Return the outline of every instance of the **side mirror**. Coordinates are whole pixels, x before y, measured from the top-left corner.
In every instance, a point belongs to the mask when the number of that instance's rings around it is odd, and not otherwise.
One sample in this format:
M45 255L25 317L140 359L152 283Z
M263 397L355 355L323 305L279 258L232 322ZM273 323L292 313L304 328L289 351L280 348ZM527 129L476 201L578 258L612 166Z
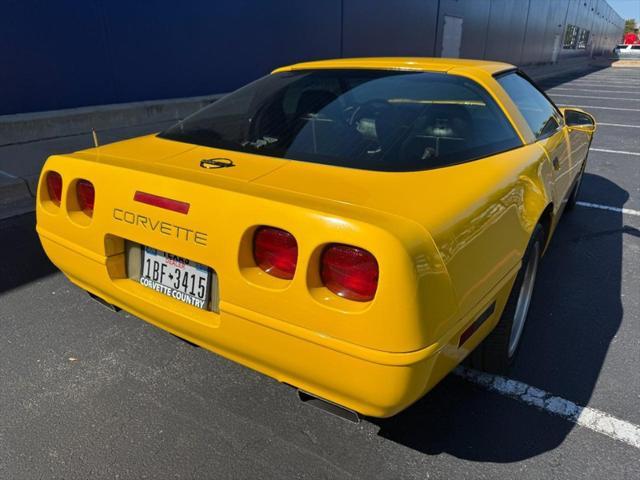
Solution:
M582 131L586 133L593 134L596 130L596 122L594 117L580 109L572 108L560 108L561 112L564 118L566 126L570 129L575 130Z

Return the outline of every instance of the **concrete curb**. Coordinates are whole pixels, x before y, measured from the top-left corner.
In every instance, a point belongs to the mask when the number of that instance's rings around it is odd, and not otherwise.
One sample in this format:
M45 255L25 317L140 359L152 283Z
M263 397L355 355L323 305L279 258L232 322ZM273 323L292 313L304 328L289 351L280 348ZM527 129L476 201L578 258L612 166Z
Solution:
M640 60L632 59L619 59L621 60L616 60L612 63L611 67L622 68L640 68Z
M220 95L206 95L208 96L138 102L98 106L83 107L61 110L8 115L0 116L0 146L23 143L51 138L81 134L88 132L92 129L101 130L117 127L126 127L149 123L155 123L181 119L222 96Z
M551 78L573 73L591 67L597 67L604 68L610 65L611 62L601 58L595 59L587 57L568 60L555 64L532 65L519 67L534 80L538 82Z
M3 192L0 196L0 208L8 204L27 197L32 197L31 193L26 183L23 179L10 175L0 171L0 192Z
M25 180L6 173L0 170L0 220L32 211L35 209L35 200Z

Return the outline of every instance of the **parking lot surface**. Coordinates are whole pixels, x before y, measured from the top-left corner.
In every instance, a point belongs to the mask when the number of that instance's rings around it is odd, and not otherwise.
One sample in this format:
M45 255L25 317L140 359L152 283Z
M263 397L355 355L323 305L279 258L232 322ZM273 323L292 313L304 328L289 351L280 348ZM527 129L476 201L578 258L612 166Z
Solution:
M547 392L564 401L602 413L618 421L605 433L549 408L538 408L501 388L488 388L453 373L416 405L389 420L367 419L355 425L298 402L291 388L182 341L126 313L106 310L69 282L46 259L35 234L33 213L0 221L0 283L0 478L368 478L531 478L637 478L640 467L640 436L634 443L640 422L640 69L605 68L547 80L542 85L557 104L581 106L596 116L600 126L594 139L578 208L564 217L543 261L520 354L508 378Z

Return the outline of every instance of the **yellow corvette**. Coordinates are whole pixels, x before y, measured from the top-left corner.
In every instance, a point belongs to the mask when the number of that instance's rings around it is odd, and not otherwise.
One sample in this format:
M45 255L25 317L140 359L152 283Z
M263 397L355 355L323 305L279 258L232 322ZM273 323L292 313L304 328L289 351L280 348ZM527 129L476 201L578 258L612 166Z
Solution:
M495 62L430 58L364 58L309 62L281 68L210 105L163 132L47 159L39 182L37 202L37 230L48 257L74 283L108 304L120 307L167 331L297 388L301 397L340 413L385 417L395 414L420 398L469 354L474 366L503 371L513 360L524 327L539 260L564 209L574 205L595 125L593 117L577 109L559 109L514 66Z

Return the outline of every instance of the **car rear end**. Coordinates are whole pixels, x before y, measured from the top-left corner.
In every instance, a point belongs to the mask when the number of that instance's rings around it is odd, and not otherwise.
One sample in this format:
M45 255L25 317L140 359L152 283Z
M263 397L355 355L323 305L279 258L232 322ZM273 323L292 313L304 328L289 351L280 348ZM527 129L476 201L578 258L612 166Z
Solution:
M243 176L243 169L212 172L198 166L197 158L217 157L215 149L185 152L179 161L137 161L117 157L118 144L71 155L50 157L44 166L37 195L37 230L48 257L74 283L94 295L172 333L314 395L370 416L391 416L417 399L456 363L449 359L432 374L440 350L435 327L455 316L455 304L446 272L428 232L414 222L381 212L275 189L249 181L257 172ZM164 151L177 143L149 137L130 141L127 150L152 151L160 141Z
M496 324L518 268L520 248L526 244L529 217L516 204L535 183L521 181L537 168L541 153L535 145L526 146L501 106L500 94L482 85L496 85L491 75L509 65L436 59L346 59L288 67L238 90L157 135L152 135L48 159L42 172L37 199L38 232L48 257L75 283L95 295L185 339L262 372L318 398L373 417L393 415L421 397L464 358Z

